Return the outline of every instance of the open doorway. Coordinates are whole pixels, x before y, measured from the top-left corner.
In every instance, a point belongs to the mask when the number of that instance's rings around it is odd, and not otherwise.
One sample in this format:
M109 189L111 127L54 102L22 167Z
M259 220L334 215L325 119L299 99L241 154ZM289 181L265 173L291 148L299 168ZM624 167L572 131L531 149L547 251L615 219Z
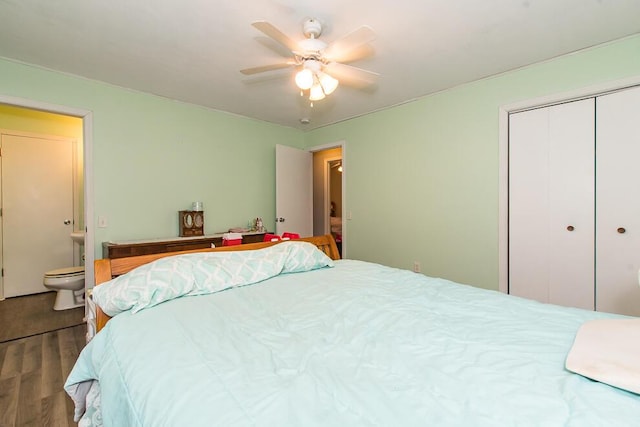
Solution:
M77 176L79 193L75 199L78 204L75 210L80 216L72 219L80 228L84 228L85 234L85 263L86 289L92 288L94 283L93 274L94 248L93 225L90 219L93 218L93 166L92 162L93 148L92 114L90 111L32 100L0 95L0 105L7 117L0 127L11 128L34 133L59 134L60 124L52 124L50 129L44 129L37 118L48 116L57 117L63 122L70 120L80 120L73 136L82 147L79 147L80 157L76 159L81 165L82 176ZM32 123L32 127L28 127L27 123ZM4 297L0 291L0 300ZM16 111L21 111L16 117Z
M85 110L31 100L0 95L0 128L4 130L2 140L8 144L13 144L16 137L39 141L41 136L73 140L77 147L72 150L74 167L73 171L73 212L69 217L65 216L61 221L70 232L77 231L85 231L85 245L88 249L84 251L79 241L66 234L65 244L73 245L73 258L55 267L70 268L74 265L81 266L82 262L81 254L85 253L85 288L93 288L93 236L91 222L86 220L93 217L92 170L91 166L92 148L92 113ZM86 315L85 308L72 309L57 311L53 310L56 292L24 292L28 295L5 299L13 295L3 288L4 283L0 282L0 302L3 306L3 313L20 313L17 317L8 323L12 328L3 328L10 336L0 336L0 340L35 334L62 327L66 327L78 317L81 324ZM28 210L47 211L48 207L31 205ZM46 309L52 316L42 316L42 309ZM28 331L22 330L19 325L31 327ZM47 162L53 165L59 163L47 158ZM59 192L48 190L52 195ZM17 227L8 224L12 229ZM37 318L44 321L36 322ZM16 276L21 280L23 276ZM38 245L34 240L33 245Z
M339 252L342 257L343 224L342 189L342 175L343 171L342 158L334 160L327 161L327 174L328 176L326 192L328 196L329 206L329 232L334 236Z
M0 128L0 146L3 154L0 160L0 186L2 213L0 234L2 243L2 287L5 298L46 292L51 291L42 284L45 272L82 265L82 244L76 245L71 237L74 232L84 231L82 208L82 175L81 150L82 123L80 119L59 116L47 113L38 113L36 124L44 130L55 131L54 127L58 126L60 130L53 134L26 132L24 124L21 130ZM7 123L6 108L0 105L0 123ZM17 109L13 108L13 112L24 117Z
M343 256L344 239L343 220L344 199L343 194L343 157L342 146L313 151L313 215L314 235L333 234L341 254Z

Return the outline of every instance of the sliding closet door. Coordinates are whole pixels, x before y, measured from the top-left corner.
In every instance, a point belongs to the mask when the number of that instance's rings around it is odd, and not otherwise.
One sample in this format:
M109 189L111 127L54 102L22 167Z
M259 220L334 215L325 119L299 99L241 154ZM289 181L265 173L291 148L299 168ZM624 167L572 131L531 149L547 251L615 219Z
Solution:
M597 110L596 203L596 245L597 249L596 264L596 310L601 311L640 316L640 287L638 283L638 273L640 266L640 87L598 97L596 106Z
M509 294L561 305L594 309L594 98L511 114L509 120Z

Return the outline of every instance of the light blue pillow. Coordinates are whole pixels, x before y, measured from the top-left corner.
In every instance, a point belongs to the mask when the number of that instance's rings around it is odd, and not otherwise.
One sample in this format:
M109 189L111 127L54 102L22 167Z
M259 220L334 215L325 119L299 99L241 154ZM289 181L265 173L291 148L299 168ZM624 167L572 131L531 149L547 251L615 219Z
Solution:
M131 309L133 313L172 299L187 295L199 295L213 293L235 286L256 283L277 275L282 271L288 252L283 249L267 251L214 252L187 254L163 258L141 266L125 274L94 288L93 293L94 302L100 306L105 313L111 316Z
M291 241L278 244L287 247L288 251L288 255L285 260L285 264L282 273L292 273L308 271L325 267L334 267L334 261L312 243L300 241Z
M139 267L121 276L94 288L93 299L110 317L129 310L133 313L172 299L187 295L199 295L218 292L231 287L257 283L282 273L293 273L307 271L334 265L332 260L314 245L307 242L294 241L283 243L260 250L231 252L212 252L187 254L164 258Z

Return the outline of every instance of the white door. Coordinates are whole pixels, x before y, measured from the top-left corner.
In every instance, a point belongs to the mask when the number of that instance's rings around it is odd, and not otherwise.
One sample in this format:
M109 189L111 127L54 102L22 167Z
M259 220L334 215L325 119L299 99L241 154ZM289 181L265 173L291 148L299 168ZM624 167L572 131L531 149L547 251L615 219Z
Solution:
M597 146L596 169L597 173L596 208L596 310L601 311L640 316L640 287L638 283L638 272L640 268L640 197L640 167L638 161L640 156L640 87L597 97Z
M42 284L44 274L47 270L73 266L73 243L70 237L73 227L73 142L69 140L50 139L3 134L1 140L2 167L1 174L2 196L2 258L4 297L10 297L48 291Z
M276 234L281 235L285 232L298 233L302 237L313 236L313 157L311 152L276 144Z
M594 99L590 99L511 114L509 120L509 294L561 305L594 309L594 120Z

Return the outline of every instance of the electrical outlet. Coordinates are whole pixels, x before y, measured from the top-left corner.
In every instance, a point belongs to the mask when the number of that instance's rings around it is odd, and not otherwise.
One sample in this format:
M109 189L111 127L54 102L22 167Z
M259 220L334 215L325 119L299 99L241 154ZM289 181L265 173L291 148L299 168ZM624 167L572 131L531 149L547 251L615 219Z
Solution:
M414 261L413 267L413 271L417 273L420 273L421 271L420 263L418 261Z

